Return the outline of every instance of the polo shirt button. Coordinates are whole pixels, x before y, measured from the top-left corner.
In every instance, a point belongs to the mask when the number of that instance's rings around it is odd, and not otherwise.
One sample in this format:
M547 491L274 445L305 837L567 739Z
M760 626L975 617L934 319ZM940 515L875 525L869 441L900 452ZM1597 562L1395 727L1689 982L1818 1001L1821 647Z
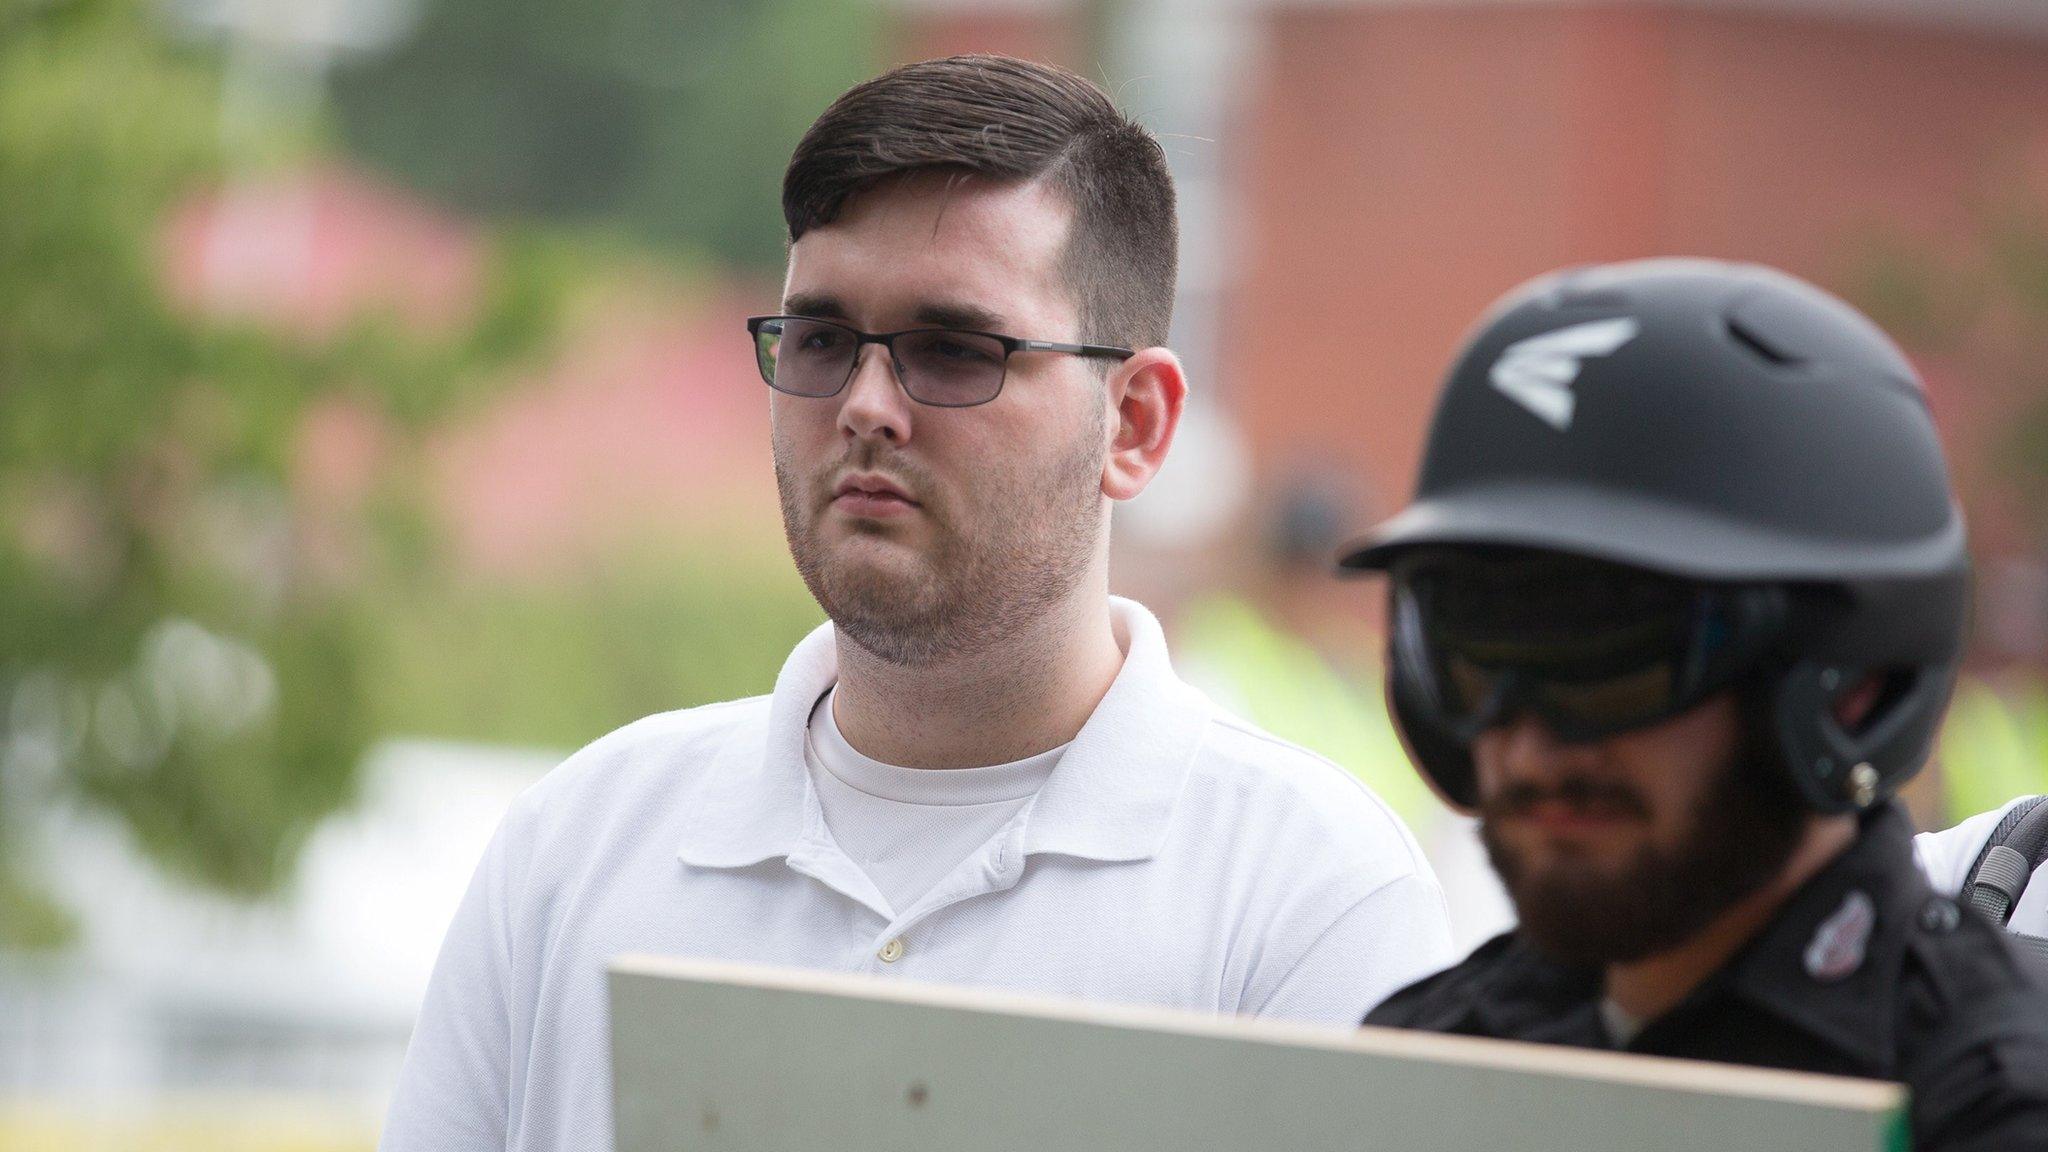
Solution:
M882 946L878 953L879 958L886 963L893 963L903 956L905 949L902 939L898 937L890 940Z

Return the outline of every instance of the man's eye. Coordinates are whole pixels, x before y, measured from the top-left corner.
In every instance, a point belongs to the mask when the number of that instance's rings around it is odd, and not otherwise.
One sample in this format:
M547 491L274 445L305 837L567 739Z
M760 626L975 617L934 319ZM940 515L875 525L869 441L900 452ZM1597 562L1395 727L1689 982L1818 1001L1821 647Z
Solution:
M929 352L941 358L972 363L981 363L990 361L992 357L985 349L957 341L940 338L933 341L928 347Z

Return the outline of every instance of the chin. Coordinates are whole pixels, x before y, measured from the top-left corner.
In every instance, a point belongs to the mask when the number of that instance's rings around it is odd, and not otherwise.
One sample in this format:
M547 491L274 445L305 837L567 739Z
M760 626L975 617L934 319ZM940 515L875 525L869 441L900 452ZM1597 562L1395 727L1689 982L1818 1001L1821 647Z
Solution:
M869 614L918 616L929 607L925 602L933 599L936 583L930 562L921 553L887 541L851 541L830 550L820 573L821 582L832 600Z
M910 589L929 583L931 575L929 562L921 552L880 534L864 534L836 542L828 551L825 566L826 578L837 587L868 590L869 595L903 595Z

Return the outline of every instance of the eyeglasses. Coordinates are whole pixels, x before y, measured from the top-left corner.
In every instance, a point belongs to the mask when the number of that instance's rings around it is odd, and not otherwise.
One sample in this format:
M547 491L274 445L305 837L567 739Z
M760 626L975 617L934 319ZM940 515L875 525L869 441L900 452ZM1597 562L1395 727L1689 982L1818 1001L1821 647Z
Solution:
M751 317L746 324L754 340L757 363L764 381L778 392L820 399L838 394L853 376L862 345L879 344L886 346L898 381L913 401L937 407L969 407L995 400L1005 380L1008 356L1018 352L1051 352L1123 360L1135 353L1120 347L1030 340L976 331L929 328L870 334L839 323L797 316Z
M1397 564L1394 573L1389 665L1397 690L1433 724L1462 744L1526 711L1538 716L1557 738L1570 742L1595 741L1679 714L1751 673L1785 632L1792 605L1784 587L1693 584L1604 564L1514 561L1477 564L1469 559L1450 563Z

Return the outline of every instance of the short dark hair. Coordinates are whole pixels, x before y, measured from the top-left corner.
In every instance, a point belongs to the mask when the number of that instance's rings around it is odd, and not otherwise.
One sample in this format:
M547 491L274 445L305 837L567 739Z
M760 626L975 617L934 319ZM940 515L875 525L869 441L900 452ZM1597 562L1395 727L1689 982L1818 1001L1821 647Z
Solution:
M997 55L964 55L910 64L849 89L816 120L798 144L783 179L783 208L791 243L835 218L849 198L887 179L924 171L954 171L1012 183L1046 178L1067 197L1074 215L1061 269L1078 302L1084 342L1143 347L1165 343L1170 322L1177 266L1177 227L1173 186L1162 149L1150 132L1121 113L1101 87L1062 68Z

